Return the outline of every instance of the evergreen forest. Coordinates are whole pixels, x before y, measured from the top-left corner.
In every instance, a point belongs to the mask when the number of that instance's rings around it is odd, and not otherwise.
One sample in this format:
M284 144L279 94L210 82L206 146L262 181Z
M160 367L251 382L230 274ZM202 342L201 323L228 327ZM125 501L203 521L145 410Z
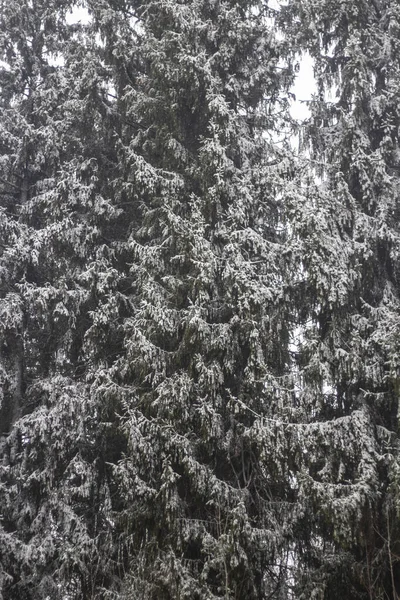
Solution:
M398 600L400 596L400 1L392 0L0 0L0 600ZM316 89L308 103L308 118L294 119L291 109L299 66L305 58L312 61ZM82 10L88 19L71 18Z

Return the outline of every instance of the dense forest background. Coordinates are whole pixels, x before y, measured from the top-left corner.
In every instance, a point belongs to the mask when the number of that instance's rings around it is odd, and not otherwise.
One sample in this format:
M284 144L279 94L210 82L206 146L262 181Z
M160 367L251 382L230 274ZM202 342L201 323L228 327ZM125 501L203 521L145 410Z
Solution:
M396 600L400 593L400 459L399 455L400 325L400 6L398 0L287 0L280 5L258 0L88 0L79 4L90 16L84 25L69 18L79 5L72 0L10 0L0 7L0 600ZM310 117L301 124L289 112L300 56L312 56L317 90L309 104Z

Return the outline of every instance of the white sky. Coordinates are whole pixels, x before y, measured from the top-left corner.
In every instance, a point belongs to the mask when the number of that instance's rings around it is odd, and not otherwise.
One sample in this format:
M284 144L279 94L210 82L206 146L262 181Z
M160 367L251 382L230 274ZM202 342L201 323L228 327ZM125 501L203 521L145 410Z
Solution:
M87 10L87 9L79 7L74 7L72 11L72 12L67 13L66 18L67 24L72 24L77 23L88 24L90 21L90 16Z
M295 95L296 100L292 102L291 111L292 117L299 120L302 120L310 116L310 112L305 102L312 100L312 95L316 92L316 88L313 70L313 61L309 55L305 55L299 59L300 68L296 78L296 80L292 90Z

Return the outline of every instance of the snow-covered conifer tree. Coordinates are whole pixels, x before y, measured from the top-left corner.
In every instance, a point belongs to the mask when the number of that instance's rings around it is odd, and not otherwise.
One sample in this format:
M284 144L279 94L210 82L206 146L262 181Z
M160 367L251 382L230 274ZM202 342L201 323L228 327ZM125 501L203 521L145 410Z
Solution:
M5 599L76 598L98 597L97 588L115 588L115 555L110 544L109 494L103 463L118 452L115 435L110 451L108 427L98 422L108 421L89 393L89 375L118 351L118 336L111 329L118 300L116 290L119 280L114 249L126 226L111 190L116 166L114 139L115 122L107 68L98 42L92 32L77 24L68 25L67 13L73 8L70 2L59 1L24 0L2 4L0 8L0 341L0 412L2 464L0 468L0 596Z
M160 0L127 3L120 9L133 24L139 41L134 53L123 53L123 42L107 30L108 9L93 2L93 14L104 34L105 46L119 80L121 118L125 123L118 142L126 203L137 208L126 243L130 287L126 293L127 311L121 321L125 352L97 377L92 390L117 411L128 446L122 460L109 467L118 485L114 517L115 527L120 530L129 567L124 584L124 598L180 599L186 598L287 598L290 544L297 518L290 468L284 466L285 439L278 431L286 403L292 403L290 384L289 330L293 327L286 317L284 184L293 168L285 144L287 91L292 75L285 63L285 45L277 40L264 4L251 1ZM132 77L128 71L136 63L139 75Z
M294 2L284 12L287 30L293 34L292 50L308 52L313 56L318 90L310 106L311 116L304 135L309 154L307 203L301 204L293 199L291 225L300 243L292 263L299 265L301 292L293 303L299 323L299 341L296 354L299 371L299 406L305 426L296 428L303 450L296 459L299 487L299 502L303 502L307 524L296 543L300 598L396 598L400 588L399 569L399 509L398 402L400 269L399 256L399 176L400 12L398 2L390 0Z

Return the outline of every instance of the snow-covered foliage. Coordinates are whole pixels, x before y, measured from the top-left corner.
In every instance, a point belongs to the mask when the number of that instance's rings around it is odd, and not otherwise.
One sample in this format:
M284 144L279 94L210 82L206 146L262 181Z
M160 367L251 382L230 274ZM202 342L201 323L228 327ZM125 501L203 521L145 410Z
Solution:
M86 0L83 24L70 19L78 4L70 0L20 0L0 7L0 306L0 599L16 599L281 600L394 598L398 586L400 463L398 453L399 335L399 79L399 9L395 1L291 0L278 9L258 0ZM298 52L307 52L314 60L318 90L301 133L302 156L294 155L291 136L299 131L288 110Z
M300 493L306 498L309 542L306 551L298 554L304 564L300 581L300 598L395 598L400 590L398 571L398 402L400 266L399 259L399 118L400 69L399 40L400 13L398 1L298 2L294 0L281 15L297 48L312 53L318 90L310 106L311 116L302 136L310 154L309 177L321 183L309 185L305 207L293 202L291 225L298 234L297 259L302 271L302 296L296 302L302 337L297 353L302 389L299 398L300 411L309 423L307 432L301 433L301 442L306 452L302 459L304 478L299 478Z
M0 409L2 464L0 471L1 484L0 573L2 598L61 598L86 597L100 586L116 587L113 562L118 564L117 551L110 551L112 525L109 488L104 471L107 451L102 455L109 425L102 418L94 397L90 397L89 373L113 351L109 314L115 310L114 290L121 275L115 270L115 241L107 240L110 231L126 228L110 190L116 163L112 116L107 114L103 90L109 76L95 45L80 27L65 24L68 2L21 2L1 6L0 17L2 66L0 73L1 130L0 135L0 330L1 386ZM51 60L60 52L64 61Z

